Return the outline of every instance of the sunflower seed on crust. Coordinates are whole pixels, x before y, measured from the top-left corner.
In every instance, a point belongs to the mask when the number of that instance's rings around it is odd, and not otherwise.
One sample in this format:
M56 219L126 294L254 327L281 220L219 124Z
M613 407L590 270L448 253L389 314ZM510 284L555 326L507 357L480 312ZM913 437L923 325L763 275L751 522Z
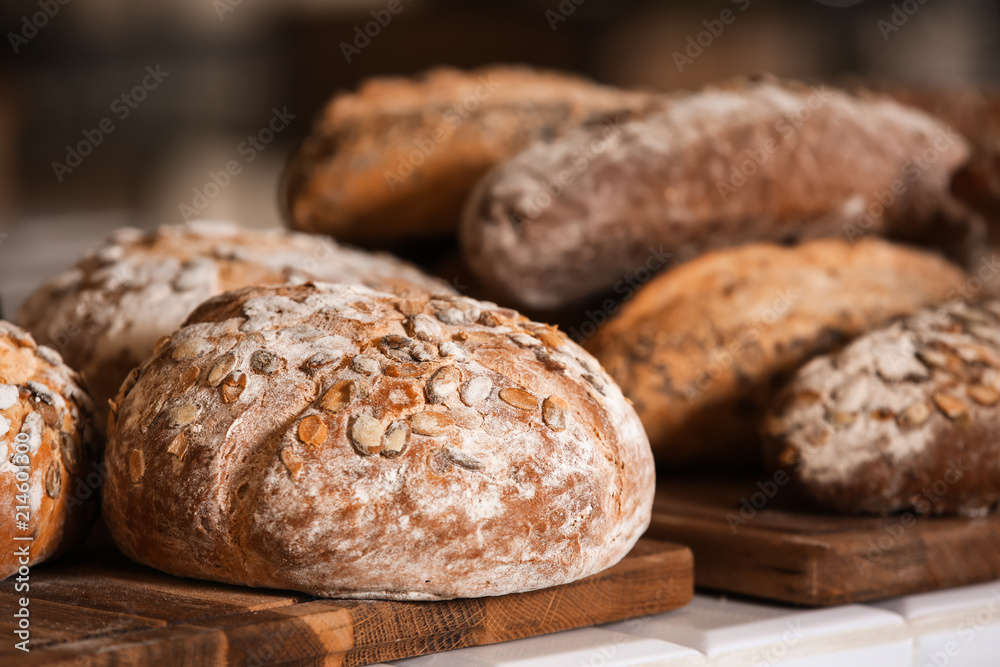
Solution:
M538 405L538 398L529 392L515 387L510 387L502 389L499 393L499 396L503 401L512 406L519 409L528 411L537 409Z
M360 414L354 418L349 428L349 437L356 451L363 456L368 456L379 454L384 447L383 438L384 428L379 421L366 414Z

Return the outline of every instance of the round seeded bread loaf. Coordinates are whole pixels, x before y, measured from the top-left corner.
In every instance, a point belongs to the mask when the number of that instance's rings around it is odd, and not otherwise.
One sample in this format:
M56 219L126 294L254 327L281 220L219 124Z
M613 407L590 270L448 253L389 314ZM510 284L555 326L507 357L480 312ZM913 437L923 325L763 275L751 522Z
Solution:
M77 374L63 363L58 353L44 346L38 346L30 335L10 323L0 320L0 496L3 512L0 518L0 538L5 546L0 552L0 579L19 571L20 567L49 559L78 543L86 534L96 517L98 488L102 479L99 447L93 426L93 409L91 399L82 388Z
M837 353L821 356L802 367L776 399L763 425L766 461L771 468L788 472L791 487L817 507L840 512L885 515L904 510L933 514L956 513L967 516L981 516L1000 505L1000 302L989 300L974 304L956 300L935 308L929 308L859 338Z
M872 238L853 243L825 238L790 247L762 243L716 251L659 275L622 306L621 311L586 344L634 403L648 434L658 464L674 467L751 468L760 466L759 422L767 406L789 376L805 362L897 317L945 300L959 291L969 277L961 269L936 255Z
M103 494L105 518L117 544L131 558L174 574L249 585L294 589L317 595L412 600L497 595L566 583L602 570L622 558L648 525L654 488L653 464L648 442L635 412L594 359L553 327L531 322L515 312L463 297L396 297L355 285L310 285L243 288L204 303L122 386L111 423L107 455L109 475Z
M133 229L119 230L101 247L83 257L76 267L44 284L22 305L18 322L42 342L61 352L69 365L81 372L90 388L103 424L107 411L107 400L114 396L127 374L147 357L158 339L176 329L195 306L212 296L237 287L311 280L358 283L393 293L454 293L446 284L389 255L373 254L339 246L326 238L277 230L249 230L229 223L201 221L175 226L163 226L147 234Z

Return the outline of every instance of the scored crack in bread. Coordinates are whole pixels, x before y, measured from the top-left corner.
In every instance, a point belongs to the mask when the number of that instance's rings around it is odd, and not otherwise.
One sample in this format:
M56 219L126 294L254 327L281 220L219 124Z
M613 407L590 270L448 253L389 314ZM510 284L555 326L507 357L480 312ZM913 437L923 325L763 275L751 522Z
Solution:
M555 329L493 305L463 297L400 298L351 285L246 287L204 303L122 386L109 435L104 515L116 543L130 558L174 574L255 586L286 588L317 595L410 600L497 595L566 583L607 568L627 553L649 523L654 485L653 461L639 420L618 389L593 358Z
M0 523L0 536L6 546L0 555L0 578L6 578L25 566L33 565L57 556L80 542L89 531L96 517L98 489L102 479L99 445L95 433L92 401L83 388L77 374L63 363L58 353L44 346L39 346L28 333L5 321L0 321L0 496L4 510Z
M793 247L759 244L717 251L663 273L645 286L586 345L633 402L648 434L658 464L670 467L752 468L760 465L760 446L756 436L761 415L783 382L804 362L896 317L945 300L964 286L968 276L959 268L933 254L868 238L854 244L827 238Z
M1000 503L1000 303L994 300L969 303L958 300L920 312L857 339L841 351L814 359L800 370L776 400L763 425L767 465L789 473L791 487L812 504L831 511L885 515L903 510L933 514L957 513L966 516L982 516Z
M70 365L83 374L93 395L102 426L108 411L107 404L129 372L146 358L159 338L175 330L194 307L210 297L237 287L314 280L357 283L398 294L455 293L446 283L426 275L413 266L386 254L374 254L337 245L328 239L281 230L254 230L216 221L199 221L181 225L166 225L145 233L132 229L117 230L103 246L85 255L74 268L41 285L20 308L18 322L40 341L58 350Z
M357 92L335 95L285 172L282 189L288 225L304 231L328 233L341 240L369 244L455 234L462 204L478 177L499 161L508 158L538 139L551 139L571 128L613 113L644 108L657 98L653 94L619 90L566 74L514 66L496 66L467 71L440 67L413 78L377 78L366 81Z
M871 233L922 239L934 235L941 215L954 224L945 236L957 254L968 250L957 236L981 231L971 220L958 220L948 190L949 174L968 155L965 140L926 114L888 99L856 98L836 90L764 81L710 89L674 98L659 111L612 126L577 129L550 143L537 143L485 175L468 199L460 232L466 264L486 283L525 307L554 308L609 291L615 283L645 263L654 247L673 256L672 262L686 261L711 249L756 241L783 241L823 236L853 239Z

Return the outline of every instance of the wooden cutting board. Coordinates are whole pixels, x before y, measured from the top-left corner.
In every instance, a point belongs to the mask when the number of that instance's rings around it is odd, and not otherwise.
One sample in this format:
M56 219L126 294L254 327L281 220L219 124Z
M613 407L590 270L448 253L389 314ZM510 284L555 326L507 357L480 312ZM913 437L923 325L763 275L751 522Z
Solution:
M860 602L1000 579L1000 515L977 519L917 517L909 513L885 518L861 518L809 513L796 508L793 495L771 480L738 478L681 479L660 478L652 524L646 536L686 544L694 551L697 585L724 591L814 606L822 606Z
M0 664L129 665L265 665L292 662L297 665L362 665L458 648L499 642L666 611L686 604L693 596L692 556L686 547L643 539L623 561L604 572L570 584L532 592L498 597L432 602L368 602L319 599L292 592L238 587L175 577L130 562L109 545L90 546L77 555L32 568L30 575L30 654L13 648L17 599L25 593L15 593L13 579L0 584L0 636L8 638L0 646Z

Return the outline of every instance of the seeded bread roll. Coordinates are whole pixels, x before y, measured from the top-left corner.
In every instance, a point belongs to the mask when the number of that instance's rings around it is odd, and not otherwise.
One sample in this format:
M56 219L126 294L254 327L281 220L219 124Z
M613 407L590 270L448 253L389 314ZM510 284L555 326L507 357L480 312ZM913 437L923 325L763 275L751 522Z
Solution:
M449 68L434 69L415 78L378 78L367 81L357 92L336 95L287 169L283 187L288 225L303 231L328 233L341 240L369 244L455 234L463 201L479 176L498 162L512 156L539 138L550 138L597 117L623 110L641 108L653 99L651 94L621 91L566 74L534 70L528 67L494 66L465 72Z
M956 513L967 516L982 516L1000 503L1000 303L992 300L969 304L959 300L926 310L861 337L838 353L819 357L802 368L777 399L764 425L765 457L771 468L786 470L799 494L819 507L845 513L888 514L903 510L934 514Z
M448 285L391 256L348 249L323 238L279 230L252 230L221 222L200 221L178 226L163 226L147 234L130 228L117 231L103 246L85 255L75 267L36 289L19 311L19 322L39 340L59 351L70 365L82 373L90 387L103 425L107 415L107 404L129 372L149 355L157 339L174 331L194 307L210 297L238 287L310 280L357 283L399 294L431 292L445 294L454 293Z
M649 436L658 464L671 467L751 467L760 466L759 419L782 383L804 362L896 317L945 300L963 286L967 277L961 269L934 255L871 238L853 244L828 238L788 248L764 243L717 251L662 274L645 286L586 344L633 402Z
M0 538L6 546L0 552L0 578L5 578L28 566L53 558L80 542L92 526L98 508L96 498L101 478L99 445L94 435L92 402L82 387L77 374L64 364L58 354L49 348L37 345L29 334L8 322L0 321L0 495L3 512L0 522Z
M958 254L967 249L957 237L983 231L970 220L960 220L948 192L949 174L967 155L966 141L927 115L887 99L854 97L828 88L808 88L766 81L698 92L671 100L661 110L623 123L576 130L552 142L538 142L490 172L479 182L466 207L460 236L467 264L490 286L504 291L513 301L527 307L554 308L605 292L645 263L655 247L673 256L673 262L688 260L711 249L751 242L826 237L854 239L866 234L890 234L909 238L944 237ZM938 217L958 223L947 234L935 233Z
M652 455L636 414L593 358L554 329L488 303L461 297L402 298L348 285L249 287L206 301L122 386L108 444L108 477L103 496L106 521L117 544L130 558L174 574L247 585L293 589L321 596L418 600L498 595L570 582L610 566L624 556L648 525L654 488Z

